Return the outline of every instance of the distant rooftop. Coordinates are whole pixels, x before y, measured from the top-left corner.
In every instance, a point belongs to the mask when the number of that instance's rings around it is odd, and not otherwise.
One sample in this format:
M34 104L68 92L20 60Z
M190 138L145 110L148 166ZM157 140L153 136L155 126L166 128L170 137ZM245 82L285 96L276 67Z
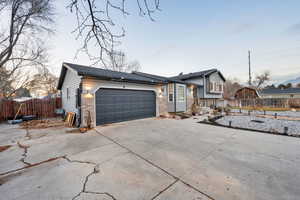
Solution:
M266 88L268 89L264 89L259 93L264 95L269 94L300 94L300 88L289 88L285 89L273 88Z

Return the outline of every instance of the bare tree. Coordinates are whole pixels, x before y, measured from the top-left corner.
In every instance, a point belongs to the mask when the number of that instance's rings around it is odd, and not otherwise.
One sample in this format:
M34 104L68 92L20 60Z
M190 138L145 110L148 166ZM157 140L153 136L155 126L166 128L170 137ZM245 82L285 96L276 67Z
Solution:
M109 68L116 71L125 72L139 71L141 67L139 62L136 60L132 61L128 61L125 53L121 51L117 51L119 52L114 52L112 58L111 58L112 60L110 64Z
M225 99L229 99L233 98L237 90L243 87L239 82L237 79L227 79L224 85L224 92L223 94Z
M71 12L74 12L77 18L77 28L73 31L77 33L76 39L82 39L82 47L78 50L77 54L81 52L86 53L89 57L93 64L98 64L100 61L107 69L111 66L110 62L113 61L115 51L114 50L116 45L120 44L120 38L125 37L125 29L122 27L117 27L116 23L111 14L118 12L125 16L130 14L126 7L127 3L125 0L104 0L100 1L92 0L70 0L69 8ZM141 16L148 16L150 20L154 21L152 15L155 11L159 10L160 0L136 0L138 11ZM98 52L96 55L91 53L91 49L95 48L96 47Z
M33 76L26 86L27 89L29 89L30 93L34 95L35 96L46 96L57 93L57 89L56 87L58 82L58 78L54 75L45 67L46 68L43 68L39 69L39 72Z
M299 83L295 86L298 88L300 88L300 83Z
M255 80L253 82L257 90L258 89L262 89L267 82L270 81L270 72L268 71L263 72L262 74L256 75Z
M29 80L30 75L26 75L19 70L18 70L13 73L5 68L0 68L0 94L5 98L9 98L13 97L16 92L17 91L21 88L26 88L27 85Z
M34 64L36 62L40 64L38 59L42 56L43 49L41 47L42 41L41 43L40 36L43 31L49 32L50 28L44 25L52 22L51 15L52 17L52 0L2 0L0 3L0 8L1 14L7 15L9 16L9 20L0 35L0 68L10 65L18 66L23 65L19 63L30 62L30 64Z
M0 43L0 61L1 77L2 93L4 93L6 97L12 96L19 87L23 87L28 83L29 75L24 72L24 67L29 67L44 66L47 61L47 51L41 38L46 34L52 32L50 28L52 21L52 0L0 0L0 15L3 19L5 17L9 20L1 22Z

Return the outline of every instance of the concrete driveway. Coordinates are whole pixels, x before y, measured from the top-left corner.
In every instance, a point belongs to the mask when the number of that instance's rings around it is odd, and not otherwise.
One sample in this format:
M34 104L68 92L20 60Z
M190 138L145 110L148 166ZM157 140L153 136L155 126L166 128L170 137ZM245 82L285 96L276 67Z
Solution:
M14 126L0 125L0 145L11 144L10 148L0 153L0 193L2 199L74 199L88 200L92 199L107 200L148 200L152 199L167 200L182 200L217 199L224 200L243 199L288 200L299 199L300 193L300 139L296 138L236 130L199 124L197 119L190 119L181 120L163 119L148 119L116 124L109 126L99 127L85 134L75 134L65 133L64 129L54 129L24 130Z

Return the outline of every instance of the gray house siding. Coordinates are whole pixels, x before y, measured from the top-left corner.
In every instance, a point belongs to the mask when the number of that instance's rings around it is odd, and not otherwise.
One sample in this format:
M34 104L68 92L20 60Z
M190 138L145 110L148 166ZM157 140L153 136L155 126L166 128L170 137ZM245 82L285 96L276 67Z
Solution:
M61 91L62 97L62 107L64 108L65 112L74 112L77 114L78 114L78 110L76 106L76 100L77 90L79 87L81 81L81 77L77 75L78 74L74 71L70 69L68 69L66 73L64 82L63 83Z
M206 81L204 81L204 98L211 99L218 99L223 97L223 93L210 93L209 90L209 82L220 82L224 84L224 80L222 79L218 73L219 72L216 72L212 74L207 77Z
M207 84L211 81L215 82L219 82L224 83L223 79L220 76L218 72L216 72L204 78L202 77L185 80L185 82L197 85L198 87L197 91L198 91L197 95L199 98L216 99L222 98L222 93L219 94L215 93L210 93L208 88L209 84Z
M198 77L200 78L195 78L184 81L191 84L193 84L197 85L197 94L198 98L204 98L204 91L203 86L204 88L204 82L205 82L203 77Z
M197 94L198 98L204 98L204 94L205 90L204 91L204 86L198 86L197 90Z

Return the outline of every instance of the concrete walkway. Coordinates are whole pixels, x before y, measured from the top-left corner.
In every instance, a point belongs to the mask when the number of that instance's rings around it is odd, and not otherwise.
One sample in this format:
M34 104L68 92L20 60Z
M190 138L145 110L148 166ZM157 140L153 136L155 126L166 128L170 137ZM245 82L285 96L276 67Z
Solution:
M193 118L182 120L160 119L148 119L116 124L97 128L85 134L78 134L66 133L64 129L55 129L23 130L16 126L0 125L0 145L8 144L13 146L0 153L0 190L1 198L9 200L14 199L73 199L90 200L95 199L112 200L141 200L145 199L176 200L218 199L222 200L243 199L290 199L299 199L300 175L300 139L252 132L242 131L195 123L199 120Z

